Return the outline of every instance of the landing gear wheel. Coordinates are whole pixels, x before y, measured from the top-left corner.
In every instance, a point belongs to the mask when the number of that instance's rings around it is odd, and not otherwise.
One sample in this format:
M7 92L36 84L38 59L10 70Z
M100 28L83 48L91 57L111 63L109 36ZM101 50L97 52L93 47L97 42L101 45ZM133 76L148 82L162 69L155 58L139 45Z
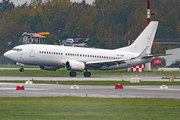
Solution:
M76 77L76 72L73 72L73 71L69 73L70 77Z
M84 77L90 77L91 75L91 73L89 72L84 72Z
M19 70L20 72L24 72L24 68L20 68Z

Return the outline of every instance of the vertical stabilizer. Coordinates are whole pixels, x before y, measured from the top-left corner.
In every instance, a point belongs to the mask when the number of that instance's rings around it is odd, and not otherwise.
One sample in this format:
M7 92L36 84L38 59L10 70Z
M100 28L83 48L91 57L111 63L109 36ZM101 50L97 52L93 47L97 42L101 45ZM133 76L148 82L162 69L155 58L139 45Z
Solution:
M152 21L143 31L137 38L130 46L117 49L115 50L124 51L138 53L142 53L145 48L148 47L150 50L152 46L152 45L155 35L158 25L158 22L156 21Z

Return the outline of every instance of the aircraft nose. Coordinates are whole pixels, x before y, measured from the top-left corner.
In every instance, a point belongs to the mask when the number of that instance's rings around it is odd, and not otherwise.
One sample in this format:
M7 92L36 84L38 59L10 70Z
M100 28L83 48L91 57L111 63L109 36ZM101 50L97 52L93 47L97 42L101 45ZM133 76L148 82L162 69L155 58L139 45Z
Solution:
M3 54L3 56L7 58L10 58L10 52L8 51Z

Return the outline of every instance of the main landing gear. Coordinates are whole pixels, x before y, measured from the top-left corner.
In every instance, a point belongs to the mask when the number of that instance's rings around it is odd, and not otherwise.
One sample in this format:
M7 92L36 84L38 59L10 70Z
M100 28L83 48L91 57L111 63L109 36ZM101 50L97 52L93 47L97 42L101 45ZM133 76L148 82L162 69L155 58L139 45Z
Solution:
M91 75L91 73L87 71L85 72L84 73L84 77L90 77Z
M72 71L69 73L70 77L76 77L77 73L76 75L76 72Z
M76 77L76 75L77 75L75 71L72 71L69 73L70 77ZM87 71L85 72L84 73L84 77L90 77L91 75L91 73Z

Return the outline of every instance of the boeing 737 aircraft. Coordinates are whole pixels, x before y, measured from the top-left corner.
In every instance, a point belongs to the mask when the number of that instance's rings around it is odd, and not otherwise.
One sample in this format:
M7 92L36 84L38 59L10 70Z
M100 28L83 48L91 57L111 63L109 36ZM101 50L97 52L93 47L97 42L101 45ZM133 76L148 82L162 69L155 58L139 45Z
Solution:
M24 72L24 67L23 69L24 64L31 65L35 65L39 66L40 69L45 70L49 70L56 71L56 70L61 68L65 68L70 71L72 71L68 74L72 77L76 77L76 71L84 71L85 69L84 76L87 77L91 77L91 73L87 71L90 70L113 70L126 68L150 62L154 56L150 55L146 56L146 54L147 50L151 48L155 35L158 26L158 22L156 21L152 21L137 38L130 46L125 47L113 50L100 49L86 48L72 47L53 45L36 44L32 44L20 45L15 47L11 50L10 50L3 54L7 58L11 60L17 65L21 66L20 71L20 72Z

